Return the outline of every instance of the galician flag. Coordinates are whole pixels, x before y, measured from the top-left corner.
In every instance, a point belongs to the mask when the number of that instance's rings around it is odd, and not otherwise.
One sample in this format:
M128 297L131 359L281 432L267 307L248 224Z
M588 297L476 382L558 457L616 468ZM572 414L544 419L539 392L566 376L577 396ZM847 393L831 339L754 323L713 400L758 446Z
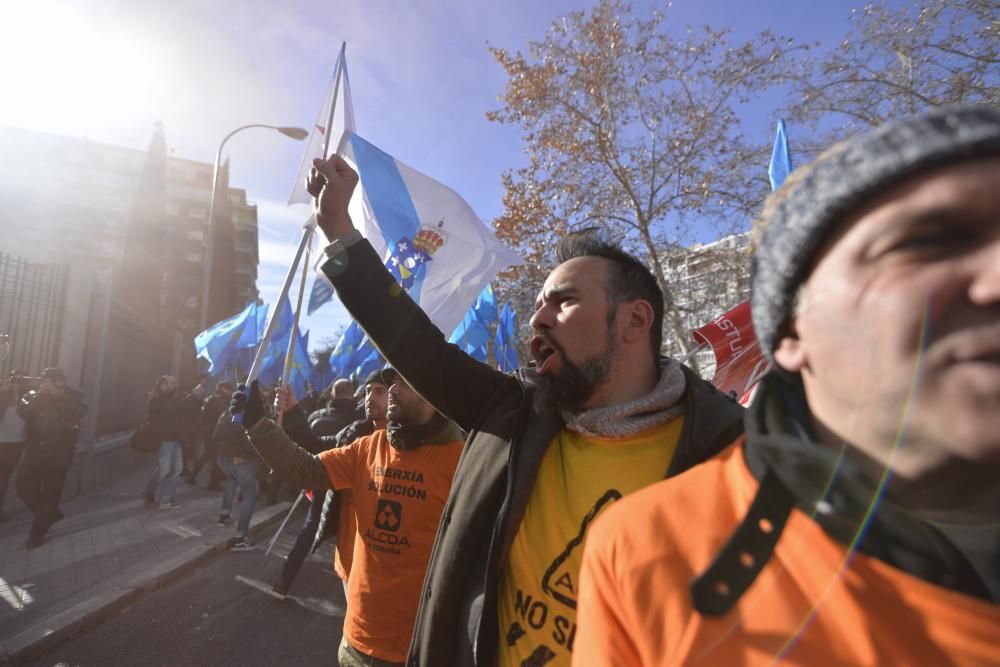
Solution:
M450 188L400 162L349 130L344 135L338 151L359 173L360 181L352 199L350 213L361 232L383 257L387 267L440 330L447 333L453 332L475 299L499 271L523 261L517 254L500 244L467 202Z

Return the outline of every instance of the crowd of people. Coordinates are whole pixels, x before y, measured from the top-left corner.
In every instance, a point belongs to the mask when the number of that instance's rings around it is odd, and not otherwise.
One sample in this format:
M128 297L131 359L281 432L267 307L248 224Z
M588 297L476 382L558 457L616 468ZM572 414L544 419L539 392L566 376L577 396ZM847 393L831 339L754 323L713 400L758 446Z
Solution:
M234 394L232 406L259 457L295 487L351 492L355 528L340 665L532 665L809 664L1000 664L1000 521L1000 110L960 106L904 119L835 145L798 170L771 196L755 224L751 307L757 340L772 365L747 410L675 361L659 355L664 301L651 271L593 229L569 234L559 244L558 265L543 282L531 320L533 365L506 375L472 359L448 342L394 280L347 214L358 174L340 157L316 161L308 183L320 227L329 241L322 268L344 304L389 362L387 427L332 450L296 420L274 421L256 384ZM279 413L294 410L295 396L283 387L274 400Z
M238 491L243 499L230 550L253 550L248 531L261 480L270 474L309 499L304 521L272 592L285 597L307 557L324 540L336 534L335 569L344 582L347 606L338 664L392 666L773 664L1000 664L1000 109L970 106L940 109L891 123L833 146L792 173L755 220L751 306L757 341L771 366L747 409L674 359L660 355L665 302L653 272L594 228L568 234L558 243L558 263L540 287L531 321L531 365L504 374L451 345L395 280L347 214L358 174L339 156L316 160L308 182L319 226L329 241L321 271L389 364L358 384L338 379L324 395L298 396L288 387L218 385L209 397L200 385L182 395L175 378L162 375L149 399L149 424L160 444L144 497L150 508L174 509L181 475L192 485L207 465L212 489L224 484L219 523L228 526ZM35 516L28 545L38 545L55 520L76 427L86 410L58 369L46 369L33 392L11 377L0 386L0 492L22 450L28 451L16 490Z

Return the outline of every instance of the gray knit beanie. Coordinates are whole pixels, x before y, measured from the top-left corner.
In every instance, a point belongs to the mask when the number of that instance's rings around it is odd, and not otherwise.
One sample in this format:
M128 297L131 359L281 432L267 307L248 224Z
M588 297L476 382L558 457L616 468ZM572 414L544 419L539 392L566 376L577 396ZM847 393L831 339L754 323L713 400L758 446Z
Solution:
M846 218L876 195L922 172L948 164L1000 155L1000 109L986 106L964 106L937 109L922 115L883 125L872 131L832 146L813 162L792 172L785 184L769 198L755 227L762 226L763 232L752 260L752 319L762 351L771 361L780 328L791 313L797 290L806 279L823 244Z

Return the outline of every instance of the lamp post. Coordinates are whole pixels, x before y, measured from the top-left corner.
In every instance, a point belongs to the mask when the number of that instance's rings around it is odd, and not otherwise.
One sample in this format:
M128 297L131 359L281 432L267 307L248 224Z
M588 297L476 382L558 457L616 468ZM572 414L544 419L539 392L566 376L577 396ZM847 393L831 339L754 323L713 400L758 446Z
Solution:
M210 205L208 216L208 228L205 243L205 256L203 264L203 282L201 312L201 330L203 331L208 328L208 307L214 246L214 218L218 181L218 174L224 146L228 140L240 131L252 128L262 128L271 129L298 141L304 140L309 134L307 130L297 127L282 127L263 124L249 124L237 128L228 133L220 143L215 159L213 171Z

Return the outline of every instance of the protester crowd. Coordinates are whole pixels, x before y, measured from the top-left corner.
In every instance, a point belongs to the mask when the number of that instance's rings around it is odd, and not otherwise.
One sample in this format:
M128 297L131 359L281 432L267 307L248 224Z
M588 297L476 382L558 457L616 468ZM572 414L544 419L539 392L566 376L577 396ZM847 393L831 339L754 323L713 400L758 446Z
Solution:
M751 308L757 341L770 366L747 409L660 351L665 302L652 271L595 228L567 234L559 243L558 262L536 294L530 366L505 374L452 346L396 281L347 213L358 176L340 156L316 161L307 186L328 243L321 271L389 364L355 384L345 378L300 398L286 385L179 389L176 377L161 376L149 398L149 426L160 444L144 498L151 509L176 509L179 477L194 485L204 467L211 469L209 488L223 488L219 524L230 525L238 492L242 499L230 550L253 550L248 531L262 479L277 477L307 500L305 519L272 592L285 597L309 553L335 534L335 570L344 580L347 602L340 665L766 665L1000 664L1000 110L957 106L903 119L837 144L791 173L755 220ZM24 450L16 491L35 515L27 546L39 545L54 521L77 426L86 409L58 369L45 369L35 390L10 377L0 387L0 493Z

